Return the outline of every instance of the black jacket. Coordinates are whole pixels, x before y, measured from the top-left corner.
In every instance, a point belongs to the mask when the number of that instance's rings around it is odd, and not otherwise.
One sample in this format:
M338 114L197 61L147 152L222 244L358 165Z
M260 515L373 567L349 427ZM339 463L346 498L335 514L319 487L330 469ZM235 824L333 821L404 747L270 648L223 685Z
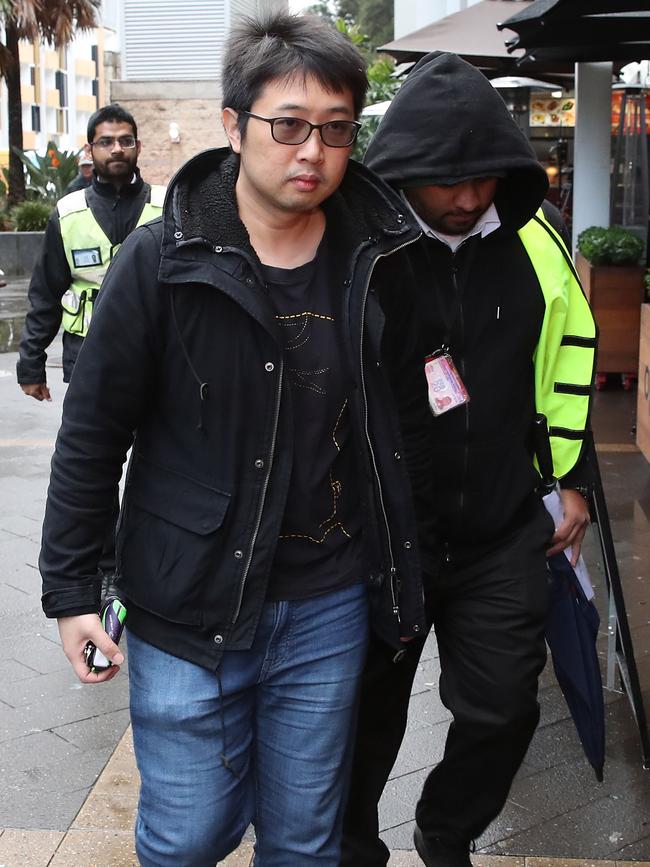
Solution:
M540 480L532 462L531 428L535 407L533 358L546 305L534 268L517 234L541 205L549 183L529 144L513 120L499 94L478 71L454 55L438 52L423 58L411 72L392 103L367 151L366 164L398 189L435 184L453 184L476 176L499 178L494 202L502 225L491 234L466 240L454 254L444 242L425 236L408 251L416 275L423 340L428 353L441 348L449 326L451 355L470 394L470 403L435 418L430 432L434 456L432 507L442 539L465 546L495 542L528 518L536 504L535 489ZM561 229L559 214L546 202L544 208L552 222Z
M199 154L180 171L168 190L164 217L133 232L110 267L66 400L52 467L41 554L44 611L52 617L98 610L97 561L124 455L135 437L118 531L117 557L132 630L151 643L208 668L216 668L224 648L249 648L255 632L284 509L292 462L291 396L283 387L283 346L261 276L259 262L237 213L234 193L239 161L227 149ZM399 635L416 635L424 626L416 533L403 445L384 367L395 377L407 358L401 342L392 348L384 335L384 356L380 357L383 315L375 288L384 291L389 314L386 335L399 335L396 320L407 302L398 285L388 282L390 260L419 234L404 216L399 198L362 167L351 163L341 187L324 205L340 257L337 262L346 348L355 380L352 415L363 488L361 494L371 566L369 581L377 631L399 648ZM412 393L402 400L423 407L424 383L422 375L411 377Z
M17 363L17 377L19 384L38 384L46 381L46 349L54 339L61 325L62 313L61 298L70 287L71 275L61 236L58 212L54 207L47 225L41 254L34 268L28 292L30 308L27 314L19 348L19 359ZM137 181L123 186L118 191L112 184L100 181L94 173L92 183L86 190L86 199L96 219L113 245L121 244L135 227L145 204L150 198L150 185L143 182L136 168ZM63 332L63 377L65 382L69 381L83 337Z

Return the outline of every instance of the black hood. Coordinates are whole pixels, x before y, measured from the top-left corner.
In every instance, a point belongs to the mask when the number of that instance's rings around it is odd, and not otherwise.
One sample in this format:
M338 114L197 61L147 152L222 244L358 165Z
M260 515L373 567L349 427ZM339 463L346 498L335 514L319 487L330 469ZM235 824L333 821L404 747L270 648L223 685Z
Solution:
M239 157L228 148L208 150L198 154L181 167L168 185L163 214L163 251L173 257L174 250L188 243L199 242L211 247L219 246L220 250L235 248L245 252L251 260L257 261L246 229L239 217L236 202L235 187L239 170ZM368 239L369 232L378 237L381 252L418 237L419 231L399 195L364 166L350 159L341 185L322 205L337 237L350 246Z
M393 187L400 188L431 185L452 185L469 178L493 176L500 178L495 201L502 224L518 229L530 219L543 200L548 188L548 180L529 143L511 116L502 98L481 72L452 53L434 52L421 59L411 72L393 100L368 148L364 162Z

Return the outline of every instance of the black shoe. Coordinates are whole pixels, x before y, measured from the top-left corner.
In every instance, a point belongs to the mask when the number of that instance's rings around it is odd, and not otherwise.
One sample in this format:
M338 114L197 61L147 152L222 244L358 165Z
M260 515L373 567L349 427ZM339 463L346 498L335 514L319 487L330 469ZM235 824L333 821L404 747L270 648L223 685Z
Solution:
M470 846L462 843L446 841L438 837L429 838L425 839L421 829L416 824L414 832L414 842L416 850L426 867L473 867L469 856Z

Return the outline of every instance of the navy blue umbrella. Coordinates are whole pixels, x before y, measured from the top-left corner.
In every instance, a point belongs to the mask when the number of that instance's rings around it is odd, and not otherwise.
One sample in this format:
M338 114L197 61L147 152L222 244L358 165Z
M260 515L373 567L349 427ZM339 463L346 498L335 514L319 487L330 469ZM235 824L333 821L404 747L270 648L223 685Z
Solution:
M587 758L594 769L598 781L602 782L605 747L604 705L602 681L599 662L596 650L596 641L600 620L593 601L587 599L570 563L562 551L548 559L552 579L550 607L546 630L546 639L550 649L556 677L563 693Z
M551 581L551 598L546 630L546 638L551 654L556 677L561 688L586 755L600 783L603 779L605 743L604 706L602 679L596 646L600 618L592 600L588 599L578 577L565 553L561 552L548 559ZM534 420L534 445L546 500L552 498L556 485L546 417L539 413Z

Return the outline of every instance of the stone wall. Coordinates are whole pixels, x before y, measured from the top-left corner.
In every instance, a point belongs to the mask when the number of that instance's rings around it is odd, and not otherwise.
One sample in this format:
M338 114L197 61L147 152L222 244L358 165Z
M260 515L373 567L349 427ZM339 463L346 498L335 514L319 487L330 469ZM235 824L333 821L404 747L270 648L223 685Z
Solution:
M138 135L143 144L138 164L144 179L151 183L166 183L180 166L195 154L210 147L218 147L228 144L221 123L221 94L219 83L214 80L200 81L111 81L110 86L111 100L118 102L134 115L138 128ZM170 140L170 123L178 124L181 142L175 143Z

